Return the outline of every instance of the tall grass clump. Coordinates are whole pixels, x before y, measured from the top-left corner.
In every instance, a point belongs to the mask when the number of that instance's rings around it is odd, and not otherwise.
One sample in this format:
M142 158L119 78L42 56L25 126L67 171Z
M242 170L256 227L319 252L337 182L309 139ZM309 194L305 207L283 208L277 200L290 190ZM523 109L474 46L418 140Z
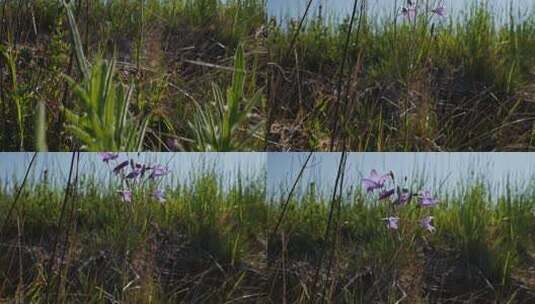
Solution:
M359 150L447 150L461 150L478 142L484 145L483 138L495 143L508 141L504 136L513 130L523 130L526 139L531 137L531 117L519 114L529 108L525 98L519 98L518 92L530 91L529 80L533 75L525 69L532 70L531 57L521 55L532 46L533 17L526 17L521 21L512 15L500 22L502 15L483 5L467 4L466 13L448 17L443 6L408 5L399 0L395 15L373 19L365 12L358 16L351 40L349 63L352 72L347 76L348 86L342 94L347 100L349 122L345 124L343 134L352 149ZM302 141L303 146L312 142L319 148L327 139L329 122L341 118L332 116L335 106L326 106L338 95L336 82L318 75L335 75L342 54L344 34L348 32L349 18L337 24L319 21L306 24L295 45L298 61L285 57L285 64L297 68L285 79L305 74L301 70L317 74L318 85L313 88L302 85L297 81L284 81L277 90L280 99L292 99L300 101L286 106L289 110L277 113L290 120L295 119L295 126L288 126L304 128L301 133L305 138L317 138L312 141ZM289 23L287 32L276 28L270 36L273 45L282 47L273 53L277 56L285 54L284 42L291 40L293 23ZM295 114L303 110L303 99L308 110L310 124L303 124ZM508 146L519 148L519 142ZM462 113L471 113L469 118ZM310 98L302 98L303 93ZM480 145L478 149L487 149Z
M327 298L330 302L353 303L406 301L428 303L454 298L460 301L491 301L521 303L533 299L535 285L521 286L531 274L520 269L533 264L534 239L532 234L535 206L529 197L530 189L523 193L504 193L497 197L493 197L484 183L465 184L462 191L452 191L450 195L432 197L425 191L419 192L411 186L391 184L388 175L381 176L373 175L363 180L364 191L357 189L345 195L340 210L338 224L333 227L337 240L334 244L335 260L332 273L321 272L319 288L310 277L303 275L317 268L322 249L328 241L323 234L327 225L329 199L318 192L313 184L303 193L291 200L278 240L272 240L268 245L268 261L286 275L277 276L280 290L286 288L288 297L304 303L319 298ZM274 223L280 211L278 205L274 204L275 212L271 213L270 222Z
M82 144L82 149L93 151L138 151L142 149L147 125L150 120L150 116L145 117L139 124L130 112L130 106L134 87L124 88L121 83L117 84L114 79L115 75L115 62L98 62L90 69L88 78L81 85L69 78L70 84L73 88L75 95L82 105L81 114L77 114L65 108L67 123L66 130L74 135Z
M25 95L23 88L19 86L17 76L16 56L13 51L6 48L0 45L0 55L2 55L4 63L7 68L7 73L10 78L10 89L12 93L9 98L2 102L4 105L4 109L6 109L8 103L13 106L9 106L14 114L17 127L17 133L16 131L18 149L24 150L25 126Z
M108 169L100 174L78 171L83 165L73 153L68 187L46 171L33 181L20 184L7 180L0 189L0 221L2 232L0 236L0 300L63 303L117 301L130 303L156 301L160 303L193 302L216 303L244 299L260 302L318 302L341 303L396 302L402 300L420 303L433 303L455 298L461 301L529 303L535 299L533 280L535 206L531 187L524 192L510 191L493 198L484 183L467 184L446 196L421 189L425 183L410 182L391 173L380 176L374 171L362 180L362 186L349 190L340 188L342 195L327 197L311 184L303 193L279 199L266 193L266 176L261 174L230 179L208 166L200 168L180 182L172 179L175 172L156 162L142 162L136 157L107 152L100 155Z
M96 150L99 145L89 145L85 134L72 133L62 108L83 116L84 109L77 108L81 98L65 74L83 88L92 66L115 62L114 84L133 90L128 107L137 130L135 136L142 149L163 150L340 150L403 151L530 150L534 139L533 124L535 24L532 11L521 17L513 10L495 11L485 4L467 3L462 13L450 12L444 1L398 1L385 8L392 13L374 17L369 0L352 2L354 9L349 16L336 16L324 10L284 19L272 16L264 0L69 1L40 1L24 4L19 1L3 2L0 40L3 52L0 78L3 128L9 131L2 135L2 146L9 150L32 150L42 136L33 125L40 113L35 105L45 103L47 146L50 150L69 150L74 145ZM223 123L232 105L247 117ZM243 57L245 74L234 68ZM96 125L86 132L99 133ZM103 140L95 134L88 134L96 141ZM229 87L235 93L227 95Z
M191 127L195 134L196 150L201 151L215 151L224 152L247 149L247 144L251 142L250 138L255 136L260 124L250 126L250 121L255 107L261 105L261 90L254 92L251 97L246 96L247 92L246 81L246 64L244 56L244 51L240 46L236 51L232 82L229 88L224 93L215 83L212 88L214 101L206 107L199 106L199 110L196 115ZM243 140L238 136L239 128L245 128Z
M192 302L201 299L212 302L238 297L247 290L245 276L255 276L248 265L259 263L258 244L265 221L264 191L261 174L246 181L242 178L234 182L214 170L207 168L195 172L189 181L182 184L169 181L171 172L163 165L145 163L113 153L102 153L101 157L110 167L110 176L105 178L88 173L74 171L72 178L74 189L67 200L66 208L61 207L65 194L62 188L55 185L46 173L32 183L26 185L11 217L5 216L13 198L12 192L17 185L11 184L3 191L0 206L3 216L2 242L24 234L24 241L30 250L22 252L5 247L0 255L1 264L0 279L0 298L27 301L66 303L81 301L106 301L112 298L124 302L155 300L173 303L173 298ZM19 272L19 266L23 271L21 281L12 281L13 271ZM17 256L16 268L10 261L12 254ZM183 288L192 290L186 294L175 292ZM88 294L79 298L80 293Z
M80 72L83 77L83 84L79 85L73 79L67 78L75 94L82 106L82 114L77 114L64 107L67 120L67 131L71 132L83 144L82 148L92 151L137 151L142 149L147 126L150 120L150 114L142 118L141 122L137 123L130 112L130 105L133 92L133 86L125 89L122 85L115 82L116 73L114 61L109 62L97 61L92 67L88 66L77 25L71 8L72 4L63 3L67 11L74 50Z

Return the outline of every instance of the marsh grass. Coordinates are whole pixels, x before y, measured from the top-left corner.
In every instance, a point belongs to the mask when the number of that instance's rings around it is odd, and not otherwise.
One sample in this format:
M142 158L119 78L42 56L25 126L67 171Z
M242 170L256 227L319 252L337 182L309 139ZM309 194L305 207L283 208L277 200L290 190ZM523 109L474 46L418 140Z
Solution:
M49 150L65 150L86 142L65 128L65 118L60 109L77 110L76 86L68 85L65 74L81 87L86 77L80 68L82 51L89 66L99 65L98 59L116 63L113 79L118 85L133 88L133 97L129 107L138 120L146 123L146 136L135 136L142 144L140 149L165 150L257 150L265 148L271 150L340 150L345 146L353 150L393 151L408 150L530 150L534 139L533 125L535 23L532 15L519 20L512 11L492 13L487 7L472 5L464 14L447 19L425 16L408 23L401 17L377 18L368 14L366 2L358 3L355 17L338 20L311 13L301 27L295 20L269 19L263 1L174 0L162 1L74 1L66 7L59 2L38 1L6 1L2 3L1 48L1 110L4 132L1 140L3 150L34 150L37 137L46 132ZM243 95L233 108L253 120L233 124L235 132L224 131L218 122L233 100L224 93L236 88L235 56L242 53L244 58ZM46 130L36 129L33 123L39 114L38 102L46 103ZM85 145L88 150L98 147ZM251 99L259 100L251 106Z
M72 175L73 187L67 199L62 185L51 182L53 177L46 175L25 186L10 217L0 219L7 222L0 238L0 299L5 300L64 303L117 301L126 303L149 302L165 303L186 302L218 303L232 301L309 303L319 299L332 303L364 303L375 302L394 303L402 299L417 303L434 303L452 299L485 303L529 303L535 299L533 276L535 256L535 202L531 187L521 193L511 190L494 198L484 183L467 184L453 194L446 196L432 212L437 230L433 235L419 228L418 220L431 211L412 205L398 210L402 220L398 231L387 230L382 219L393 212L387 203L375 201L360 190L342 192L332 226L328 230L331 196L321 195L312 184L303 195L291 197L287 205L279 204L287 197L271 197L266 193L265 176L229 179L207 167L194 173L190 181L166 186L166 202L162 204L138 192L130 204L122 203L116 193L117 183L88 174ZM1 182L0 195L0 214L6 215L18 186ZM321 267L317 281L314 276L320 259L331 268ZM275 235L271 235L284 207L284 216ZM57 254L53 255L54 241L58 243ZM63 212L63 200L68 202Z

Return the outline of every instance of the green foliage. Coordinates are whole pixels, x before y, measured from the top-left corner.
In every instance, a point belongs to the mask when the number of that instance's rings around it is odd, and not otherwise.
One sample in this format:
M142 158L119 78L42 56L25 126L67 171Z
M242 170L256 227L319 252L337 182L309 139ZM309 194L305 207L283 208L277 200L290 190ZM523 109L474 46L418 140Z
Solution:
M526 256L526 252L533 249L533 237L530 233L535 207L532 202L526 200L521 196L509 197L505 196L500 198L495 204L491 202L483 184L479 184L466 191L463 198L452 198L447 209L442 209L438 216L438 221L442 222L439 232L442 238L451 240L442 245L453 247L461 254L462 260L466 264L467 270L472 273L482 273L488 281L495 286L498 298L506 299L511 293L512 284L511 275L515 268L521 265Z
M63 5L66 11L70 30L73 47L76 57L78 65L79 70L82 76L87 79L89 76L89 66L86 58L84 52L83 46L81 40L80 34L77 26L72 7L74 6L74 2L70 2L68 3L62 0Z
M142 149L145 134L150 115L143 118L143 122L138 122L131 114L129 108L133 92L133 86L126 88L120 83L116 83L115 76L115 62L98 61L88 72L90 76L80 84L69 78L68 80L80 106L81 112L77 113L64 107L67 122L66 129L72 134L83 144L82 148L91 151L137 151Z
M463 13L446 18L424 16L410 22L399 16L372 17L367 10L359 11L350 41L342 94L348 107L343 119L333 116L337 95L339 66L349 28L349 18L336 18L324 13L316 18L310 14L297 38L294 51L288 51L297 26L295 20L278 20L270 17L265 0L227 0L46 1L38 0L27 6L15 1L5 1L4 25L0 37L3 46L2 102L7 107L0 115L7 128L2 141L4 149L29 149L39 135L33 126L41 112L35 111L38 102L45 102L48 144L51 150L65 150L64 126L58 103L76 113L77 106L68 102L73 95L72 87L65 87L63 74L67 74L80 84L88 78L96 58L117 58L117 69L125 73L135 86L135 98L131 102L140 123L153 114L143 146L152 149L164 149L168 140L177 143L171 150L256 150L266 147L284 150L328 148L334 120L343 120L340 132L352 150L394 151L407 150L496 150L529 149L533 142L533 68L535 64L535 19L532 13L521 20L512 12L497 12L478 4L468 4ZM247 73L234 69L234 83L228 80L227 67L233 55L237 60L239 51L247 58ZM154 83L160 81L166 92L151 89ZM269 120L273 128L260 128L263 120ZM242 73L246 80L240 93ZM260 107L264 99L271 103ZM18 89L12 89L14 78ZM236 103L240 115L235 115Z
M246 96L246 67L244 51L240 45L236 52L232 83L225 93L214 83L212 88L214 101L211 105L199 106L194 120L190 122L190 126L195 135L195 150L202 151L217 151L222 152L243 149L247 149L247 144L253 141L249 140L254 134L259 125L253 126L252 128L248 125L249 119L255 106L259 105L262 97L260 89L250 97ZM245 138L238 135L240 127L245 127Z
M25 108L24 110L25 98L26 100L24 93L18 84L17 77L16 56L13 51L8 49L0 48L0 54L4 59L5 64L8 69L8 74L11 79L10 91L11 91L10 98L13 103L15 107L15 115L17 123L19 143L18 146L20 150L24 150L24 124Z
M48 150L46 136L47 125L46 118L46 110L45 105L42 101L37 105L37 109L38 115L37 113L36 127L35 125L36 131L36 144L35 142L36 151L42 152L46 152Z
M234 293L246 292L252 288L266 293L264 299L269 299L270 284L280 284L281 280L271 277L274 268L281 257L280 253L268 251L267 265L263 242L280 212L280 205L266 197L265 180L260 177L245 181L239 179L230 185L211 169L196 170L188 183L166 188L167 200L163 205L139 195L135 204L123 204L115 192L118 186L112 182L105 183L91 175L81 176L76 202L76 225L68 252L71 258L65 261L72 282L60 287L67 303L89 298L99 299L104 291L108 297L131 299L135 296L141 301L157 297L164 303L210 296L219 299ZM402 220L399 231L389 231L381 220L391 212L385 204L372 201L358 191L349 193L342 203L341 218L337 225L336 272L331 273L346 287L337 291L336 300L345 303L357 298L363 303L387 298L398 299L402 296L393 284L406 276L428 282L430 276L448 276L449 272L429 273L429 265L435 263L436 255L447 254L461 260L464 274L479 277L483 276L495 291L488 299L506 301L517 296L513 278L530 259L535 249L533 230L535 221L534 205L529 192L501 196L497 202L491 201L483 184L468 186L466 191L441 201L439 208L435 210L437 233L431 234L421 230L418 221L427 211L411 206L400 211ZM301 267L313 271L325 242L323 236L328 214L328 200L311 185L306 193L293 199L281 229L287 241L285 252L287 267ZM55 186L46 175L41 180L25 189L17 215L24 224L24 244L46 251L41 242L56 228L64 189ZM33 259L24 260L24 291L17 295L37 301L43 298L45 290L42 279L47 277L45 263L41 251L26 254ZM287 288L307 293L312 290L310 273L304 271L297 280L289 268L287 274ZM17 221L11 220L0 240L7 245L16 239ZM12 200L9 189L3 187L0 191L0 215ZM189 283L191 279L202 288L177 295L175 289ZM420 294L421 284L416 289L404 290L423 303L433 302ZM17 292L10 280L2 291L2 297L9 299ZM7 263L0 264L0 281L5 278ZM288 299L299 299L299 293L288 293ZM256 280L245 282L253 272L257 274ZM367 276L355 281L355 273ZM466 285L468 292L481 292ZM0 256L1 262L8 258L10 254ZM134 288L123 288L130 282Z
M218 9L219 0L197 0L199 1L191 0L187 0L185 5L188 10L193 13L190 17L194 20L194 24L202 25L209 21L210 19L214 17Z
M75 203L76 219L64 271L69 274L70 283L59 287L65 302L75 302L101 298L105 293L107 298L144 300L157 297L164 304L208 297L216 302L235 293L248 294L252 288L262 295L263 302L274 301L281 295L281 280L274 272L286 272L288 298L305 304L316 287L311 285L314 268L325 243L323 236L329 210L327 199L312 186L302 196L294 197L280 231L287 241L286 245L275 239L265 244L266 235L272 228L280 212L280 202L266 198L265 176L255 176L247 180L240 178L231 183L211 169L204 166L195 171L187 183L166 187L166 203L160 204L140 194L134 204L123 204L115 191L119 185L112 181L106 182L91 173L81 176ZM493 201L483 184L474 184L448 198L444 198L433 212L437 229L434 235L421 230L418 221L427 211L414 206L401 209L400 231L389 231L381 220L391 212L385 203L374 201L358 190L348 192L343 201L337 228L336 270L331 273L345 287L337 290L336 301L345 303L357 298L362 302L376 302L381 299L398 299L402 296L395 286L404 277L428 284L435 279L450 276L450 271L435 273L429 269L440 255L447 254L449 258L459 257L465 277L484 277L494 293L483 298L500 302L516 297L518 288L513 279L530 260L535 248L534 229L535 207L531 188L524 192L510 192ZM54 235L64 189L53 184L54 177L45 175L25 189L14 217L10 220L0 241L8 247L17 242L18 225L23 224L23 246L40 249L22 254L25 274L21 291L17 294L18 275L6 278L13 250L0 252L0 282L5 282L1 298L9 300L16 295L37 301L43 300L50 235ZM0 214L4 214L12 201L12 189L2 181L0 189ZM417 283L415 289L405 290L416 302L429 303L434 301L424 292L433 293ZM465 286L470 294L458 294L459 298L482 294L479 287ZM191 291L182 288L194 285L200 286ZM283 253L285 266L279 267ZM440 292L450 287L446 284L441 286ZM176 289L186 290L177 295ZM296 275L292 273L296 270L303 271ZM327 283L322 281L319 290Z
M134 88L133 84L126 88L120 83L116 84L115 75L115 60L110 62L99 60L91 67L87 63L78 29L70 3L62 2L67 12L71 35L79 69L83 79L81 85L71 78L66 77L75 95L80 102L81 108L81 113L77 113L63 106L67 121L66 130L72 134L83 144L82 149L93 151L138 151L142 149L147 127L151 117L150 113L146 115L139 122L133 117L129 109Z

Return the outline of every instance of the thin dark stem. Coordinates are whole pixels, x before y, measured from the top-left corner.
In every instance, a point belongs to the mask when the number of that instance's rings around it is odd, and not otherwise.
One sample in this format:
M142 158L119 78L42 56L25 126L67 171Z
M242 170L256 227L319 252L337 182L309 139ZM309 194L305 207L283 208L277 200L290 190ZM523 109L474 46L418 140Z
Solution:
M16 7L17 12L15 20L15 29L13 33L14 39L14 44L13 49L16 50L18 45L18 39L22 37L21 20L22 9L23 3L22 5L22 0L19 0L18 2L17 9Z
M3 130L8 130L8 125L7 120L8 122L7 116L8 118L7 104L6 102L2 102L2 124ZM9 140L9 136L7 136L7 132L3 132L2 136L2 150L9 150L9 146L10 144ZM6 98L4 95L4 88L3 79L0 78L0 100L4 101ZM4 75L4 68L5 64L0 64L0 71L0 75ZM3 61L0 58L0 63Z
M268 240L268 248L273 245L269 244L274 242L279 228L282 222L285 217L292 197L294 193L311 158L312 158L313 152L309 152L309 153L299 172L285 201L282 205L282 210L280 214L276 224ZM286 290L287 286L286 277L286 247L288 242L287 237L283 231L282 238L282 264L283 286L284 291L283 294L283 298L284 304L286 301Z
M0 229L0 234L1 236L7 224L10 219L12 213L19 199L23 189L24 188L27 181L28 175L29 177L30 170L37 156L37 152L35 152L28 166L24 177L21 185L18 190L14 200L11 205L4 221L1 228Z
M339 185L343 175L343 171L345 171L346 156L346 152L344 150L340 158L336 179L333 192L331 200L329 213L328 217L328 221L324 236L324 245L321 250L317 264L316 271L314 277L312 288L316 288L319 278L322 263L325 253L326 248L329 244L329 233L331 229L332 224L336 205L336 201L338 194L339 189Z
M63 134L62 130L64 121L64 111L59 111L56 126L59 136L57 136L57 144L58 150L60 150L63 142ZM70 103L66 102L69 94L69 86L67 81L63 81L63 89L60 104L67 108L69 107ZM68 66L66 75L70 75L73 69L75 56L75 47L73 43L70 50ZM75 13L78 20L80 10L80 2L77 2L77 8Z
M360 40L360 36L362 28L363 21L365 17L365 15L367 4L367 0L362 0L360 5L359 12L359 21L357 26L356 37L355 39L357 47ZM347 117L351 117L352 115L346 113L353 113L349 111L351 111L355 108L349 105L352 104L352 100L346 100L346 102L343 102L343 107L342 113L345 113L342 117L342 124L345 125L347 121ZM348 98L350 93L350 83L351 77L348 77L346 81L345 90L343 97ZM347 136L343 136L342 145L343 149L347 150L346 143ZM360 53L357 59L357 68L360 63ZM358 102L358 95L357 97L356 97Z
M266 139L264 148L266 151L269 145L269 140L271 131L271 127L273 123L274 118L273 116L275 112L274 111L277 107L275 96L275 91L278 87L280 82L280 74L277 73L276 75L271 77L270 90L271 95L269 99L269 104L268 117L266 123L266 130L265 128L266 135ZM309 0L306 7L305 11L292 37L292 39L287 50L283 55L282 61L283 61L290 56L294 48L302 28L305 20L310 10L313 0Z
M63 221L65 214L67 204L71 189L71 185L72 177L74 169L75 157L77 152L73 152L70 166L68 179L64 197L59 218L56 226L57 230L53 242L52 253L48 262L46 273L47 279L46 278L45 297L45 302L49 304L49 296L52 267L54 263L55 258L60 235L63 228Z
M0 18L0 37L6 37L6 41L9 41L8 33L6 13L7 0L5 0L2 5L2 14ZM7 130L7 107L5 102L2 102L3 126L4 130ZM7 150L9 145L8 136L4 133L2 137L3 143L3 150ZM5 100L3 94L4 96L3 82L0 77L0 100ZM3 75L3 71L5 64L0 64L0 75Z
M69 223L66 228L64 243L62 249L59 267L59 279L58 283L56 287L56 295L60 296L59 295L59 291L61 284L63 276L62 276L64 264L65 256L69 246L70 235L71 229L75 229L76 225L76 197L78 190L79 165L80 153L78 151L76 154L76 165L75 172L74 189L72 197L72 201L70 210Z
M0 34L4 36L8 36L6 35L4 35L4 26L6 22L7 24L7 19L5 16L6 12L7 0L5 0L2 5L2 14L0 18ZM7 30L6 31L7 33Z
M334 148L335 143L338 133L338 120L339 122L338 116L340 112L340 105L343 101L342 94L342 85L344 78L346 62L347 62L347 57L349 50L349 46L352 32L356 15L358 1L354 0L354 3L352 13L344 47L344 50L339 72L337 86L337 94L334 117L333 118L333 124L331 137L330 150L332 152Z
M18 244L18 248L19 276L19 281L17 289L21 290L24 285L23 267L22 250L23 239L24 231L23 223L21 223L20 214L17 217L17 228L18 234L17 238ZM22 300L21 299L21 296L19 293L18 301Z
M5 0L2 5L2 10L0 18L0 37L7 37L7 28L4 34L4 29L7 18L5 17L6 11L7 0ZM5 102L2 102L2 106L3 126L4 130L7 130L7 120L6 107ZM8 150L8 142L7 137L4 133L2 136L3 150ZM3 97L3 82L0 77L0 100L4 100ZM4 64L0 64L0 75L3 75ZM4 43L1 39L0 43Z
M302 167L301 168L299 173L293 184L293 185L288 195L286 200L282 205L282 210L274 229L271 235L274 237L276 234L278 230L280 225L286 214L290 201L297 186L311 158L313 154L313 152L309 152L309 153Z
M285 54L285 58L286 58L290 55L294 48L297 41L297 39L301 31L302 27L311 7L311 5L313 1L309 0L306 7L305 11L302 17L301 18L297 28L295 31L293 36L286 53Z
M338 244L339 226L340 219L341 213L341 205L343 192L343 188L345 175L345 170L347 159L347 155L343 160L343 162L339 186L338 194L338 198L334 201L333 208L336 212L336 215L334 219L334 226L333 233L334 233L329 260L327 268L327 279L329 278L336 253L336 249ZM324 287L324 291L322 294L322 302L324 301L326 285Z

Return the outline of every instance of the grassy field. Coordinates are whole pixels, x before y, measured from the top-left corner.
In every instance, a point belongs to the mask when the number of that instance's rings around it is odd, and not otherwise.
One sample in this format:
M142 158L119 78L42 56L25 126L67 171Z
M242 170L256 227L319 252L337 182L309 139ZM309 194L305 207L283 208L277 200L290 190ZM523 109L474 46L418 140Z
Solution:
M495 14L484 7L472 6L465 15L448 18L420 9L416 19L406 15L381 19L368 15L366 1L356 2L354 11L341 24L309 11L308 21L301 25L298 18L282 22L269 17L264 2L256 0L231 0L223 4L216 0L71 1L70 5L59 1L0 1L0 120L4 131L0 136L0 149L5 150L130 150L186 151L275 150L443 151L531 150L534 139L535 17L519 20L513 10ZM405 3L399 1L399 13Z
M131 170L120 173L105 182L90 174L77 173L77 162L73 156L70 187L51 183L52 177L44 173L36 182L27 184L17 196L19 187L3 183L0 192L0 303L320 303L533 303L535 296L535 189L529 187L523 192L511 190L499 197L493 197L484 182L461 185L452 193L437 194L438 202L429 200L435 207L424 207L424 202L415 197L400 205L377 199L377 193L366 193L358 184L350 193L345 189L332 195L319 195L312 185L303 195L274 197L265 191L265 176L261 173L255 178L230 180L210 170L198 170L190 183L165 187L149 177L142 182L126 182L133 196L127 198L121 185ZM432 229L419 223L423 216L433 216ZM384 217L400 217L396 227L386 225ZM166 195L156 197L151 194L158 185Z

